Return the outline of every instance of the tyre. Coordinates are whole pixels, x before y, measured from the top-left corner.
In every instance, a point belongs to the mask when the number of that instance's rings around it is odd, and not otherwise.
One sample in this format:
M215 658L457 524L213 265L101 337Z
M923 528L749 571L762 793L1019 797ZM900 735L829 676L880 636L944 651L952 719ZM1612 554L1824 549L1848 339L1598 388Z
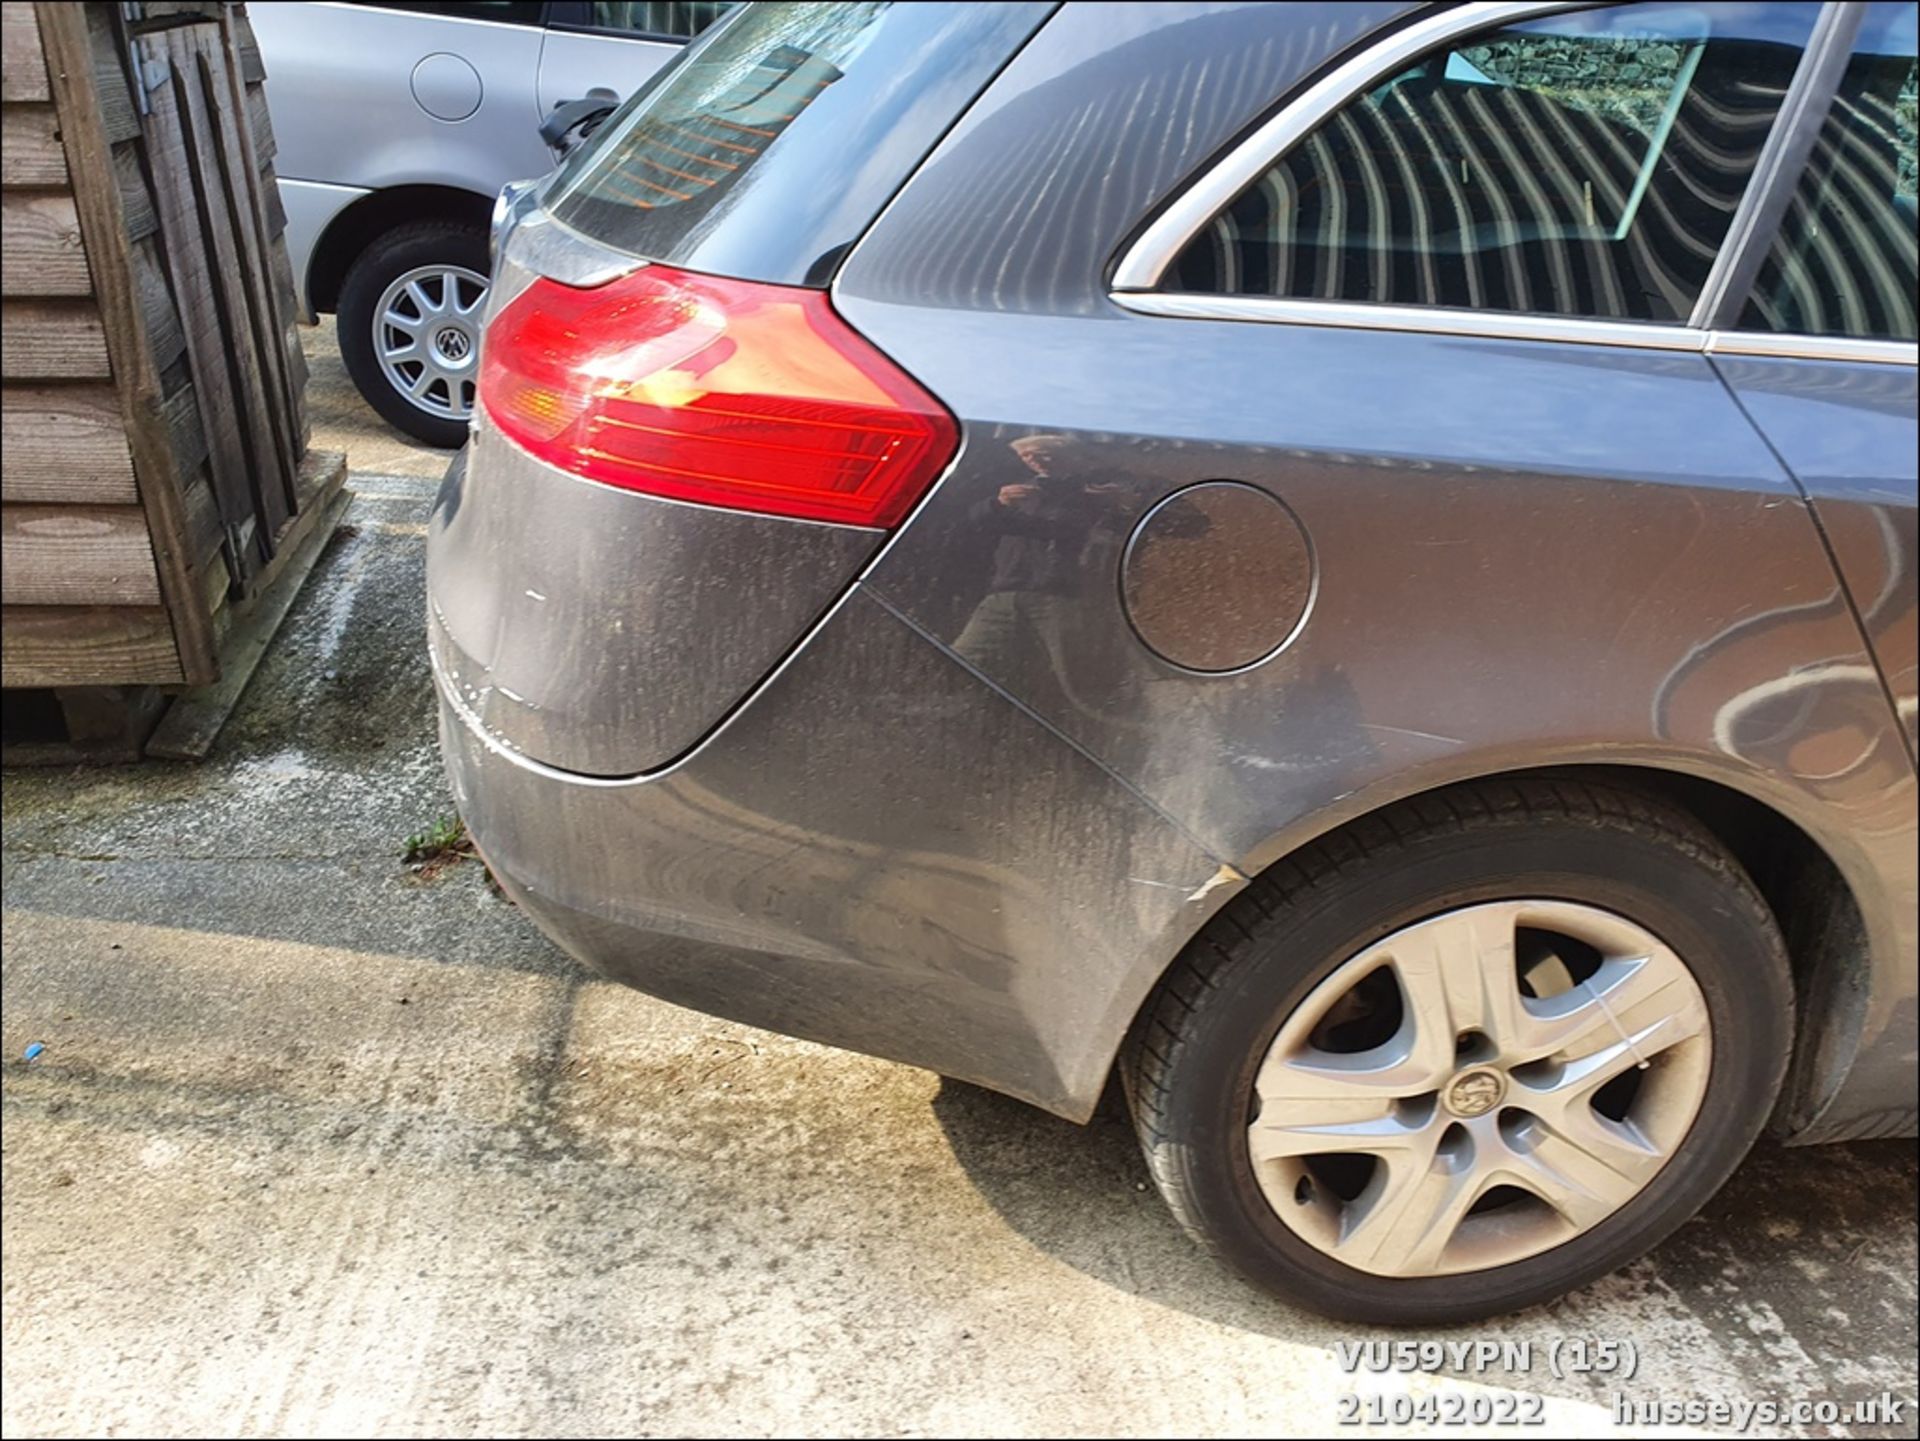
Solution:
M364 399L388 422L433 447L456 448L464 442L474 402L479 337L489 271L486 234L480 227L452 221L424 220L404 224L377 237L353 262L342 281L337 308L338 341L346 368Z
M1784 945L1768 908L1739 864L1692 818L1632 789L1564 779L1452 788L1357 823L1262 873L1185 951L1142 1013L1121 1063L1129 1108L1154 1178L1184 1228L1230 1266L1284 1297L1338 1319L1427 1325L1475 1319L1545 1301L1614 1269L1656 1245L1713 1196L1761 1131L1792 1048L1792 991Z

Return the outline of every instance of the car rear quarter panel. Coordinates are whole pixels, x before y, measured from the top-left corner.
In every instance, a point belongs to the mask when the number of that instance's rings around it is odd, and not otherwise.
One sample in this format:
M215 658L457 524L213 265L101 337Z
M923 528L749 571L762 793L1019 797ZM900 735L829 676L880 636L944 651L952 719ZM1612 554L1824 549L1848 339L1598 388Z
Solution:
M847 261L833 292L841 312L955 410L967 431L964 458L865 578L886 604L1098 759L1223 862L1253 873L1308 839L1396 798L1464 778L1545 765L1604 763L1671 769L1716 780L1775 807L1824 847L1860 901L1871 947L1851 1072L1825 1104L1826 1120L1884 1104L1889 1085L1913 1084L1914 771L1859 629L1801 494L1703 356L1654 350L1148 317L1118 309L1104 293L1108 263L1149 207L1314 63L1367 29L1345 7L1286 7L1285 19L1242 7L1165 7L1115 18L1103 7L1067 6L963 120ZM1136 519L1171 491L1207 479L1265 488L1290 506L1311 539L1319 571L1312 610L1297 639L1272 660L1236 676L1194 677L1155 660L1129 628L1120 599L1119 556ZM1051 485L1073 485L1107 511L1038 607L1024 643L981 643L976 617L995 605L998 491L1036 479L1014 442L1045 435ZM1138 957L1142 991L1171 954Z
M559 944L612 976L674 1003L970 1079L1084 1121L1102 1092L1110 1057L1101 1042L1125 1029L1139 999L1119 958L1174 950L1208 907L1217 863L1110 775L938 651L857 586L770 679L690 756L659 774L598 781L542 766L493 738L446 675L456 649L436 619L428 621L440 690L442 747L458 807L492 868L518 902Z
M407 184L439 184L491 197L505 181L549 170L553 159L536 132L541 116L535 98L543 33L540 27L357 5L288 3L257 6L251 15L267 70L266 92L274 121L277 171L285 178L372 190ZM411 80L415 67L429 55L454 55L477 71L482 95L473 114L456 121L435 119L415 100Z

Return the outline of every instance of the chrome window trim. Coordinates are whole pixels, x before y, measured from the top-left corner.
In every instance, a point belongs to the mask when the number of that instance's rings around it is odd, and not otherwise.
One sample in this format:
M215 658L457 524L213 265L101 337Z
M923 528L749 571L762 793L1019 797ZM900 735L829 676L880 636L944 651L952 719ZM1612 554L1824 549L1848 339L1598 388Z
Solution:
M1454 336L1475 339L1544 341L1734 356L1777 357L1883 364L1920 365L1920 343L1860 338L1699 329L1688 325L1609 321L1516 313L1231 295L1116 291L1109 297L1115 304L1133 313L1164 318L1231 321Z
M1677 324L1664 325L1502 312L1233 295L1115 291L1110 298L1121 307L1140 314L1178 318L1241 321L1451 335L1473 338L1541 340L1697 352L1707 350L1708 333Z
M1260 126L1160 213L1127 249L1114 269L1111 288L1117 292L1154 289L1175 258L1211 219L1290 148L1372 82L1452 38L1471 31L1566 10L1606 8L1592 0L1472 0L1468 3L1424 16L1350 58L1317 81Z
M1707 353L1714 355L1793 358L1848 362L1920 366L1920 342L1765 332L1716 330L1708 333Z

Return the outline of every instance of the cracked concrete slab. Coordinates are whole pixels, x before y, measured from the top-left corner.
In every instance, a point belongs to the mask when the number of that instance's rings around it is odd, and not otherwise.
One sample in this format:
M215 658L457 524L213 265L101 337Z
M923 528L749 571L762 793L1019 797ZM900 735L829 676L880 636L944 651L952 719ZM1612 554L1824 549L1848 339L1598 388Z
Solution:
M556 952L464 862L426 880L398 860L402 840L452 809L437 768L421 622L427 477L357 475L357 499L208 763L4 777L4 1429L7 1435L689 1434L1322 1435L1334 1428L1341 1393L1539 1397L1545 1434L1614 1435L1612 1399L1858 1400L1888 1392L1906 1401L1907 1422L1858 1434L1914 1434L1916 1152L1903 1142L1757 1152L1708 1211L1649 1259L1551 1307L1443 1336L1533 1343L1530 1369L1405 1377L1343 1371L1340 1343L1405 1335L1327 1324L1228 1278L1178 1235L1118 1121L1079 1127L929 1074L703 1018L593 979ZM1635 1343L1637 1377L1554 1377L1547 1348L1567 1336ZM1846 1428L1755 1426L1752 1434L1845 1434Z

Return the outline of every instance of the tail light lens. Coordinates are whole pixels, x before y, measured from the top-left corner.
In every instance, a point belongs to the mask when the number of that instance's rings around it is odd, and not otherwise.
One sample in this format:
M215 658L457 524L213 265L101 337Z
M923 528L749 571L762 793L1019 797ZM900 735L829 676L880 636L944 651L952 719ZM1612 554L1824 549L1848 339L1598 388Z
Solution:
M821 291L706 276L651 265L597 289L575 289L541 278L524 291L491 323L486 340L478 395L501 432L544 461L587 479L668 498L820 521L887 528L898 523L949 461L957 446L957 427L939 403L838 317Z

